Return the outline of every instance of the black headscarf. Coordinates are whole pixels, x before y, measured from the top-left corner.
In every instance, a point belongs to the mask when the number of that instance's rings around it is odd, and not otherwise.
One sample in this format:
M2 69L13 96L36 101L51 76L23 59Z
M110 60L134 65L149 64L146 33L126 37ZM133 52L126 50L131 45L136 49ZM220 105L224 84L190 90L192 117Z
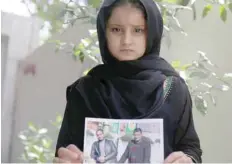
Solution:
M179 76L177 72L173 69L171 65L159 56L161 41L163 30L163 24L162 17L158 8L153 0L139 0L146 12L148 38L147 36L147 45L145 55L137 60L131 61L118 61L111 55L107 47L106 38L106 24L107 18L116 0L105 0L102 5L97 18L97 29L101 55L103 60L104 64L97 66L90 71L86 77L82 77L77 88L84 99L87 106L96 117L107 118L143 118L148 117L158 109L163 104L162 87L163 83L167 76Z

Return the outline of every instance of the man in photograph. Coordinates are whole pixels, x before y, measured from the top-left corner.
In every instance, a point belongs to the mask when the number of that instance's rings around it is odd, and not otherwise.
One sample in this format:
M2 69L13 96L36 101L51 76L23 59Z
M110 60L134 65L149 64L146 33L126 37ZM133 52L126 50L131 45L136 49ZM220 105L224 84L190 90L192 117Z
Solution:
M117 153L117 149L113 141L106 139L105 139L103 130L102 129L98 129L96 132L96 134L98 141L95 141L92 145L91 154L91 158L95 160L96 163L116 163L117 159L116 160Z
M118 162L119 163L124 163L128 158L128 163L150 163L151 151L151 143L143 137L142 131L140 128L136 128L133 133L133 140L131 140L128 144L126 149L121 158Z

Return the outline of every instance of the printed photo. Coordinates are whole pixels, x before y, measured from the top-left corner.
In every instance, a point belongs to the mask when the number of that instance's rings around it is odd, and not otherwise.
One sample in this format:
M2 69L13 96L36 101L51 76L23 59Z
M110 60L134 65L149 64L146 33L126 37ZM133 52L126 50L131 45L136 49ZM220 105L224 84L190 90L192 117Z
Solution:
M86 118L85 129L84 146L85 162L88 163L138 163L161 163L164 159L163 133L163 119L152 119L130 120L102 119L90 118Z

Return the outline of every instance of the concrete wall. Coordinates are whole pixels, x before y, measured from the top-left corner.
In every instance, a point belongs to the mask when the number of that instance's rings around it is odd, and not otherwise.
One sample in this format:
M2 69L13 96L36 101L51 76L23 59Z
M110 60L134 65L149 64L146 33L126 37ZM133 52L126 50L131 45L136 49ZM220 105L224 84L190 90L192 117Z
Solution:
M9 162L9 154L11 147L10 142L11 144L12 125L14 110L14 100L15 86L16 76L18 69L18 61L23 58L24 58L31 52L39 45L39 30L42 22L35 18L31 18L19 16L13 14L1 12L2 22L1 21L2 54L1 53L2 59L2 100L2 133L2 142L2 158L2 162Z
M18 162L17 158L22 151L22 146L17 136L20 131L26 128L29 121L32 121L39 125L47 127L50 129L49 120L55 119L55 113L64 113L65 103L65 90L67 86L77 79L85 68L93 64L87 60L84 65L80 65L80 61L74 61L71 56L63 52L58 53L54 53L55 47L53 44L46 44L35 51L33 55L28 58L21 64L21 69L27 62L36 64L36 77L22 75L22 69L18 74L16 107L17 111L15 119L13 139L12 142L11 162ZM170 61L177 59L181 59L184 63L190 62L197 57L195 54L197 50L205 51L210 59L217 64L222 72L232 72L232 65L231 67L232 56L231 41L232 35L231 31L232 27L232 14L228 12L228 20L226 24L220 20L218 8L214 8L207 18L201 19L200 17L203 6L202 1L197 1L198 18L197 21L192 21L192 15L188 11L180 15L180 20L184 28L189 35L186 38L178 33L172 33L172 44L169 50L164 44L161 55ZM232 131L230 118L232 114L230 101L232 95L232 91L222 93L220 92L216 93L218 98L218 103L216 109L209 104L209 112L204 118L198 111L194 110L194 115L196 127L200 137L203 151L203 162L232 162L231 148L232 144L231 140L232 136ZM78 43L81 38L87 35L87 24L82 26L78 25L70 29L61 35L57 35L53 38ZM57 134L53 133L52 135L56 143Z
M1 34L1 71L2 69L1 73L2 71L1 78L1 85L3 89L4 87L4 83L6 68L7 56L8 52L9 38L8 36L3 34L2 36Z
M49 121L50 120L55 120L56 113L63 114L65 106L66 101L65 96L66 91L66 87L76 80L82 73L86 68L92 66L93 62L86 60L83 65L78 61L73 60L72 55L66 52L67 50L62 51L55 53L55 44L50 44L45 44L37 49L33 54L26 59L20 62L20 68L18 73L16 96L16 111L15 118L14 131L12 143L11 162L16 162L20 161L18 158L22 152L22 146L17 136L20 131L26 129L29 121L31 121L38 125L48 127L48 129L53 129ZM61 35L59 34L55 35L52 39L61 39L62 41L78 43L83 36L87 36L88 32L86 29L88 25L84 26L80 26L80 22L75 28L72 28L65 32ZM36 64L36 76L24 75L23 70L28 63ZM55 141L57 138L57 134L51 133Z

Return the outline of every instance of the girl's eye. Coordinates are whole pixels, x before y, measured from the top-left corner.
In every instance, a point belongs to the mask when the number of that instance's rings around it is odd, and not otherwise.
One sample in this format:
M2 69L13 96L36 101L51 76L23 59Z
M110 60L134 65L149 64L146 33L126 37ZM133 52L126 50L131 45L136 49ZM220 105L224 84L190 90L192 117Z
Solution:
M143 29L139 28L135 28L135 32L138 33L143 33L145 31Z
M123 31L119 28L115 28L117 27L113 28L110 30L113 32L119 32Z

